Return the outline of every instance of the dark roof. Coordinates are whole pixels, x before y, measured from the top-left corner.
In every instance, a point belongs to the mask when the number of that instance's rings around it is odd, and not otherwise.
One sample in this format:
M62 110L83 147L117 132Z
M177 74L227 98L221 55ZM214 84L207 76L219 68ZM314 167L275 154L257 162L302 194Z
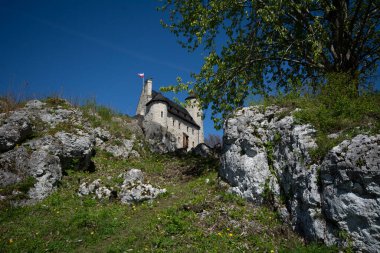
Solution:
M183 107L167 98L160 93L155 91L152 91L152 99L146 104L147 106L155 102L163 102L167 104L168 106L168 112L195 126L198 130L200 127L194 120L187 110Z
M196 99L196 96L194 95L190 95L186 98L185 99L185 100L192 99Z

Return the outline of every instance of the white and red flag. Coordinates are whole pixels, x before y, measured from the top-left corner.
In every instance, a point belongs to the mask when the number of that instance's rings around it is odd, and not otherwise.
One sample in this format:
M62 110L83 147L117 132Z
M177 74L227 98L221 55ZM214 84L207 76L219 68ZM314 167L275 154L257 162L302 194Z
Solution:
M144 78L144 73L138 73L138 75L140 78Z

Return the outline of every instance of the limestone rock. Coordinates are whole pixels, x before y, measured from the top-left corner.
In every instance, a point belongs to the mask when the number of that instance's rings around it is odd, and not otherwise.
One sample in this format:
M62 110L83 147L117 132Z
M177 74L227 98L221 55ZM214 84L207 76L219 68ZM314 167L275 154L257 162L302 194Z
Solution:
M95 194L96 198L101 199L99 200L105 199L109 199L111 195L112 191L113 190L101 185L101 180L99 179L97 179L90 183L85 182L80 185L78 191L78 196L82 197L83 196L94 194Z
M124 178L123 184L119 186L115 186L115 188L118 188L118 192L114 190L115 194L123 204L129 204L135 202L140 202L148 200L152 200L161 194L166 192L166 189L162 189L156 188L149 184L144 184L143 181L144 177L142 171L137 169L131 169L125 173L118 176ZM110 199L111 196L113 196L113 188L109 188L102 186L100 178L90 183L85 182L80 185L78 191L78 196L82 197L83 196L95 194L98 199Z
M9 117L5 119L0 127L0 152L4 152L9 150L13 148L18 144L19 144L32 134L32 129L31 122L28 116L28 114L23 111L14 111Z
M154 188L152 185L148 184L138 184L138 185L132 188L122 188L122 189L119 195L120 195L120 199L122 203L126 204L136 202L140 202L148 200L151 200L157 197L158 195L166 192L166 189L162 189Z
M208 146L208 145L204 143L201 143L196 146L196 147L191 149L191 152L197 155L204 157L208 157L213 156L213 149Z
M79 170L87 170L92 168L93 164L91 158L94 153L94 137L78 129L75 134L61 131L54 134L53 136L48 134L47 130L51 129L63 122L71 123L81 119L81 114L76 108L65 109L59 106L56 108L47 107L46 103L41 102L37 100L30 100L24 107L11 112L7 115L2 115L0 130L0 152L4 152L0 155L0 187L22 182L29 177L33 177L36 181L33 187L29 188L28 195L29 199L19 201L19 204L29 204L41 200L54 191L62 177L63 173L68 169ZM31 139L27 138L35 137Z
M149 145L149 147L152 152L159 153L164 153L173 152L177 149L176 145L176 141L177 141L174 135L173 135L165 129L158 124L147 120L143 120L142 124L144 131L145 137Z
M323 187L323 209L327 219L331 221L328 225L328 230L336 233L344 231L355 248L368 252L380 252L380 144L380 135L373 136L359 135L351 140L345 141L331 150L324 161L321 167L321 179ZM334 234L330 234L328 238L333 244L336 240Z
M268 108L256 107L244 108L236 112L234 116L227 119L224 126L223 149L221 160L222 166L219 173L230 185L229 191L240 195L250 200L261 203L270 201L272 205L280 211L282 217L290 223L294 229L300 232L306 239L323 241L328 244L337 244L344 245L347 240L351 240L355 249L367 252L380 252L380 210L380 135L372 136L360 135L351 140L347 140L332 149L321 164L314 164L308 151L316 147L315 136L316 132L311 125L300 125L295 122L291 114L284 117L280 116L281 108L274 106ZM342 233L349 235L349 238L341 238Z
M127 185L126 186L130 185L134 185L143 182L144 178L142 171L138 169L133 169L133 168L128 171L128 172L123 175L124 179L123 185Z

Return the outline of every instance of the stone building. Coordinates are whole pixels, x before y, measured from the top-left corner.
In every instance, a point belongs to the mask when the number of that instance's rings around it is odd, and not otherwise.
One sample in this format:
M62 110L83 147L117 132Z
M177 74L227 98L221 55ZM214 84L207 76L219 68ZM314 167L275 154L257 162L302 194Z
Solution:
M170 140L174 145L176 149L182 148L189 150L199 144L204 142L203 121L203 113L199 108L195 96L190 96L186 98L187 102L186 108L183 107L167 98L160 93L152 90L152 79L148 79L144 84L137 108L136 115L143 118L143 125L145 129L145 133L148 138L153 138L158 136L162 138L162 142L167 142L166 138L170 138Z

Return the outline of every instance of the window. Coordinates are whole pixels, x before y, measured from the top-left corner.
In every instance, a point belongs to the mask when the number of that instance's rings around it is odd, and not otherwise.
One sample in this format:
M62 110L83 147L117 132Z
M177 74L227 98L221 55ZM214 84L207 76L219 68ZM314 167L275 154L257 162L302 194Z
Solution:
M194 148L194 140L192 143L192 147Z
M175 124L175 120L173 118L173 127Z
M189 131L189 127L187 127L187 133Z
M192 129L192 134L194 134L194 129Z
M180 121L178 125L179 129L181 129L181 125Z
M161 119L163 116L163 111L161 111Z

